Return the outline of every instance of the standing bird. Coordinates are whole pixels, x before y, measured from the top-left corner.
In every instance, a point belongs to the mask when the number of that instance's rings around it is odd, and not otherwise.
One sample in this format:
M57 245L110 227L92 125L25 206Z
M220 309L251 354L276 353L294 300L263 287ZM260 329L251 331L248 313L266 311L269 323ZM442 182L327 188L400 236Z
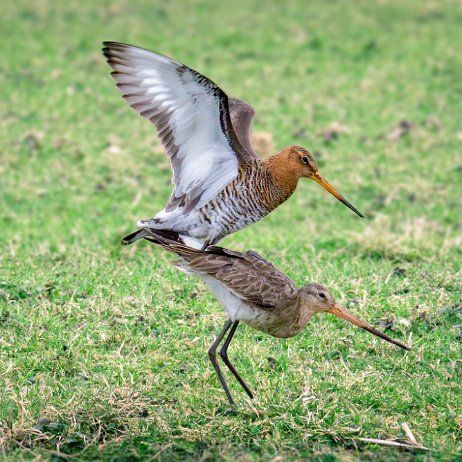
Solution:
M184 242L191 246L205 248L220 241L223 237L260 220L292 195L301 177L311 178L320 184L335 197L359 215L364 216L330 185L321 175L311 154L300 146L290 146L266 160L260 160L252 147L250 140L250 128L255 111L251 106L239 100L230 98L211 80L182 64L162 55L141 48L114 42L104 42L103 52L113 70L112 74L123 97L139 114L153 122L171 163L173 191L167 206L151 219L137 222L140 229L124 238L123 242L128 244L148 235L147 228L172 230L182 236Z
M314 314L324 312L336 315L406 350L411 350L408 346L388 336L355 317L337 304L328 290L320 284L312 283L298 289L293 281L269 262L254 252L250 251L242 253L210 245L206 251L195 249L182 245L172 233L168 231L146 229L145 239L159 245L181 258L173 264L184 271L199 276L222 304L229 318L224 327L209 350L209 356L229 401L233 406L234 402L217 360L216 350L228 331L230 331L220 351L221 358L249 396L253 399L253 393L229 360L227 350L238 326L241 321L258 330L278 338L288 338L296 335L303 330Z

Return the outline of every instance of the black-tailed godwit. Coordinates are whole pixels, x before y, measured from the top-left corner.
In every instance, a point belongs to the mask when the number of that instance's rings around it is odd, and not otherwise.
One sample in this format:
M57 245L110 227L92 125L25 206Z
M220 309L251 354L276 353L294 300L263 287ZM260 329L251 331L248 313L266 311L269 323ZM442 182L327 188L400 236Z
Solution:
M291 146L264 160L259 159L252 146L250 139L250 129L254 113L253 108L240 100L229 98L219 87L206 77L182 64L162 55L141 48L114 42L104 42L103 52L113 70L112 74L127 103L155 125L160 139L171 162L173 191L167 206L151 219L137 222L140 229L124 238L124 243L130 243L147 235L143 228L166 229L179 233L187 245L205 248L210 244L215 244L225 236L260 220L290 197L296 188L299 179L304 177L313 179L359 216L364 216L330 185L321 175L311 154L300 146Z
M298 289L293 281L268 261L252 251L242 253L210 245L205 252L185 246L170 238L171 232L147 229L145 239L159 245L180 257L180 261L174 262L177 267L188 273L192 273L200 277L221 303L229 318L219 335L209 350L209 356L230 403L235 404L217 360L216 351L226 334L230 331L220 351L220 356L249 396L253 398L252 392L231 363L227 354L227 350L240 321L258 330L278 338L293 337L302 331L314 314L324 312L336 315L405 350L410 350L408 346L377 330L354 316L338 305L328 290L320 284L312 283Z

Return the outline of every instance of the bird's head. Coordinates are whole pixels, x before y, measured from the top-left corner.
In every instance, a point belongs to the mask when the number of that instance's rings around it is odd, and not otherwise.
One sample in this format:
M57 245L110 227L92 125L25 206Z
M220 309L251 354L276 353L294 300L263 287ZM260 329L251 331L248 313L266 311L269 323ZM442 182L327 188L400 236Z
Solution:
M311 283L301 289L302 305L307 310L311 310L314 314L320 312L325 312L333 314L346 320L389 342L394 344L406 350L410 350L410 348L404 344L395 340L355 317L339 305L336 302L334 298L326 288L319 284L315 283Z
M319 171L315 161L310 152L299 146L291 146L284 149L280 154L285 161L292 174L299 178L303 177L310 178L318 183L331 194L361 217L365 217L356 208L339 193L323 178Z

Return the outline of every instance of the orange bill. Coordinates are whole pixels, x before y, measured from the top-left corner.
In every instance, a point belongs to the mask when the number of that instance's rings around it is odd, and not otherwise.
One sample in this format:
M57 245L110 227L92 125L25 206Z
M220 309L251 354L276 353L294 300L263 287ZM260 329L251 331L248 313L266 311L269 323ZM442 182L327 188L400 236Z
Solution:
M381 338L406 350L410 350L410 348L405 344L393 339L385 334L368 325L368 324L358 319L346 311L345 309L338 305L335 305L329 312L350 322L360 327Z
M311 174L310 178L317 182L325 189L341 202L352 210L361 217L365 218L365 216L360 212L348 201L331 186L318 172Z

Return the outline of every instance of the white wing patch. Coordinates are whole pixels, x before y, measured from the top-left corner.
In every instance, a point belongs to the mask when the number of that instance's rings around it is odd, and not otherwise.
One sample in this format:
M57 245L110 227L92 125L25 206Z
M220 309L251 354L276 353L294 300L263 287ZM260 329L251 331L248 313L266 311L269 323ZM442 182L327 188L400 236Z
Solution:
M171 199L166 208L167 212L180 208L187 212L202 207L237 176L239 164L246 159L247 152L238 141L231 124L227 104L227 97L215 84L203 76L181 64L161 55L139 48L106 41L103 51L114 71L112 74L127 102L144 117L150 120L155 124L160 138L170 159L173 172L172 182L174 187Z

